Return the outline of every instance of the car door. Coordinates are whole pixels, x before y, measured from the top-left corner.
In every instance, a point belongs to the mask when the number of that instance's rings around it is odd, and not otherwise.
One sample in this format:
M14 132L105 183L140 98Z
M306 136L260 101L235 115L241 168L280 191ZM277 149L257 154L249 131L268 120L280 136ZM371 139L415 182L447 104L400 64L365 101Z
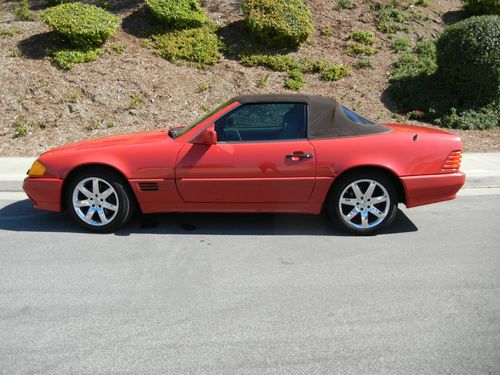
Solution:
M314 187L315 181L315 161L314 148L307 139L307 105L303 103L258 103L241 105L212 124L217 134L217 143L211 145L191 143L185 144L179 153L176 166L176 181L178 190L184 202L258 203L308 202Z

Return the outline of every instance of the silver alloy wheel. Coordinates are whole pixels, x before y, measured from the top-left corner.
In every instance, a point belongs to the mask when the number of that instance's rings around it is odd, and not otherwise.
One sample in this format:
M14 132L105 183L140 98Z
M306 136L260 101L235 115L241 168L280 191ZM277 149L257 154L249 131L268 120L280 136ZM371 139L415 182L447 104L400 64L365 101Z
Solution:
M388 215L390 208L390 197L385 187L378 182L370 179L362 179L353 182L345 188L340 196L339 203L339 209L342 219L350 226L356 229L370 229L380 224Z
M114 188L105 180L95 177L90 177L79 182L73 190L72 201L73 207L79 218L89 225L100 227L104 226L112 222L118 213L119 205L118 195Z

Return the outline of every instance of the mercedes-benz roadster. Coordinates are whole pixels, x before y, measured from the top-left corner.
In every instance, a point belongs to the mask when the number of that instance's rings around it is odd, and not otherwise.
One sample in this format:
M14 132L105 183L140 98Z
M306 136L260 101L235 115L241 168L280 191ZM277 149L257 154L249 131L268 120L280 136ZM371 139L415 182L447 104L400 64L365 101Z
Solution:
M124 225L137 209L144 213L183 212L280 212L318 214L324 207L335 223L345 230L359 234L372 234L391 224L395 217L399 203L412 207L453 199L465 180L465 176L460 170L462 146L459 136L435 129L413 126L375 123L362 117L328 97L268 95L236 97L191 126L170 128L166 130L102 138L59 147L46 152L35 161L24 182L24 190L36 208L57 212L65 209L77 223L90 230L98 232L111 232Z

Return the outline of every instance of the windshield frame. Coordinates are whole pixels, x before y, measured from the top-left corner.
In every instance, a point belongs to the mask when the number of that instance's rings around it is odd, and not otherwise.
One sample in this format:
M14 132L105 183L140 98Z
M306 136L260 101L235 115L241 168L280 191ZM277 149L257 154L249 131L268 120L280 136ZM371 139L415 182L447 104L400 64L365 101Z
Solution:
M173 139L177 139L183 136L193 129L207 120L211 117L215 115L222 110L235 102L233 99L231 99L222 104L218 106L213 110L203 116L202 118L195 121L189 125L184 127L180 127L178 128L174 127L169 130L169 134Z

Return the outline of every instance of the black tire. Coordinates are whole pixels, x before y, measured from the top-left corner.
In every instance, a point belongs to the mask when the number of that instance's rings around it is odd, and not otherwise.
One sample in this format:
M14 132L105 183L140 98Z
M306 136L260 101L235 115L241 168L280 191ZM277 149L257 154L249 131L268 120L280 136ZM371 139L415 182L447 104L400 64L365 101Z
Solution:
M397 214L398 198L398 193L391 178L382 173L375 171L357 171L340 177L338 180L335 180L327 200L327 210L334 223L347 232L358 235L371 235L379 232L390 225L394 220ZM367 191L371 181L375 182L373 194L369 198L364 196ZM363 194L359 199L351 184L355 183L359 188L359 192ZM388 201L377 203L372 202L371 197L382 199L387 196ZM344 198L350 203L340 204L340 198ZM354 214L349 222L348 218L351 213L355 213ZM378 217L373 212L377 214L386 214L382 217ZM369 227L362 227L364 223L368 223Z
M127 182L117 173L103 168L96 168L92 169L87 169L77 173L72 177L66 190L66 206L69 213L72 218L77 224L90 231L101 233L109 233L115 231L127 223L133 215L135 207L135 202ZM98 190L104 190L100 193L105 193L111 186L114 190L111 196L105 198L92 194L91 198L86 196L79 190L75 192L75 190L80 183L84 183L84 188L91 186L94 180L98 181ZM81 202L88 201L94 206L94 213L89 213L91 206L76 207L73 201L74 194L77 194L77 199L81 199ZM99 212L101 209L105 216L110 221L106 222L102 220ZM93 219L89 222L85 221L86 214L92 215ZM109 204L108 208L114 206L117 210L112 210L105 207L104 204ZM87 191L94 194L93 190L89 189Z

